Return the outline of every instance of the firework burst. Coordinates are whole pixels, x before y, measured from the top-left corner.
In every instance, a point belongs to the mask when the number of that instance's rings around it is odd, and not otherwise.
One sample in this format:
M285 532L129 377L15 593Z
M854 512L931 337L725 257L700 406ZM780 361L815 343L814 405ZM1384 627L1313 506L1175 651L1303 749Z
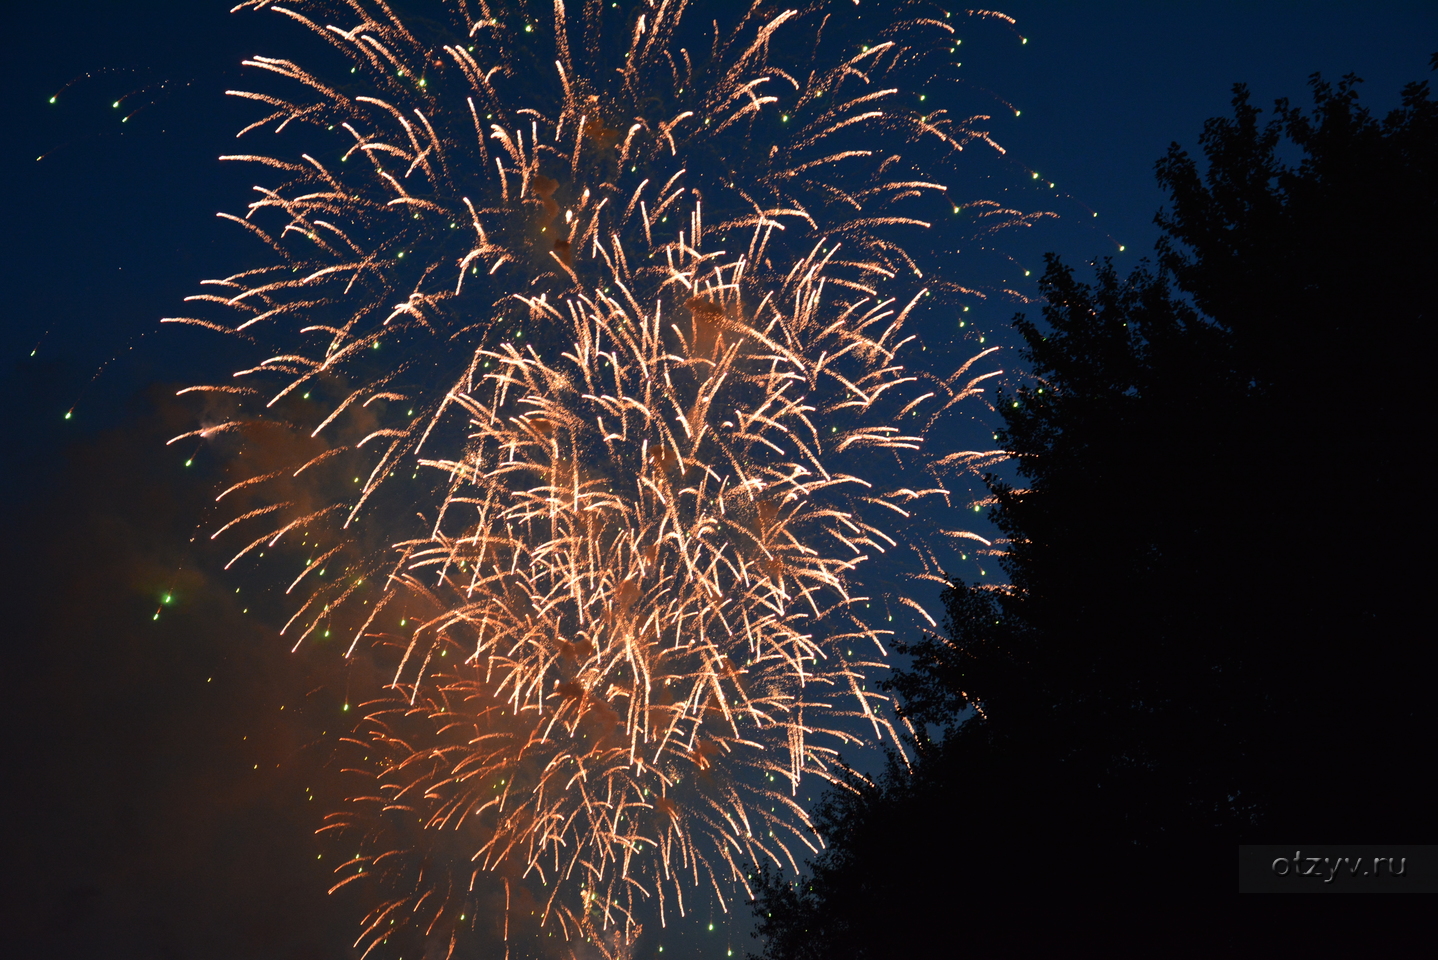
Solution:
M830 49L831 15L753 4L731 25L712 24L702 54L684 45L702 39L685 2L587 3L572 22L562 0L545 9L452 1L442 23L403 19L380 1L240 4L294 19L345 59L333 82L286 60L257 57L246 64L282 79L276 93L235 92L268 111L247 129L314 138L311 150L230 156L280 172L237 221L271 249L272 257L190 299L214 312L172 319L235 336L265 351L233 384L190 388L210 404L199 435L234 449L215 536L238 537L233 564L274 554L296 603L284 633L385 662L391 679L349 738L367 759L355 765L370 785L325 828L360 838L336 886L376 877L385 892L360 937L371 949L403 933L446 955L466 929L507 939L519 913L570 938L633 940L641 905L682 914L698 889L727 902L753 860L791 866L820 843L796 795L803 775L828 775L841 745L898 739L868 678L883 666L885 635L875 611L914 601L865 587L864 566L902 543L920 577L939 573L928 546L943 531L944 478L993 454L928 455L922 438L935 421L981 387L975 358L945 377L906 366L911 315L972 291L927 272L901 241L931 226L921 214L960 206L926 170L987 138L981 120L910 109L911 77L930 77L955 42L952 18L926 4L912 4L869 45ZM1034 219L996 204L969 202L969 223L982 235Z

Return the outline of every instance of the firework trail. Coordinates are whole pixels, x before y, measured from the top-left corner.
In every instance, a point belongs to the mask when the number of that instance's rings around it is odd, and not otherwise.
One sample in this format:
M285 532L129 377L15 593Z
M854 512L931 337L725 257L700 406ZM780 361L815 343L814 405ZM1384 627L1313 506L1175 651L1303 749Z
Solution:
M245 64L278 79L275 92L232 92L265 108L241 136L272 127L277 150L227 157L274 171L239 222L272 252L195 298L196 316L169 318L237 338L263 357L223 385L189 387L207 403L199 436L232 452L214 535L236 543L233 565L271 555L295 604L284 634L387 663L390 679L350 737L368 787L327 826L360 845L335 887L373 878L383 893L359 937L367 951L405 937L444 957L467 935L508 940L536 927L618 951L637 934L638 910L684 914L698 890L728 902L752 860L792 867L821 843L795 795L803 775L828 776L841 745L897 740L882 697L868 688L886 655L878 610L915 602L865 587L864 566L889 551L911 555L915 576L936 578L935 538L978 536L941 528L947 478L995 457L987 451L929 455L922 438L935 421L981 389L980 355L944 377L910 367L912 314L975 292L929 272L902 243L960 204L929 172L973 144L990 146L981 118L915 110L914 77L930 79L955 42L953 17L929 4L906 4L866 47L832 44L832 14L753 4L731 25L697 23L684 0L549 6L450 1L440 22L402 19L381 0L248 0L235 10L267 10L303 25L346 64L328 80L287 60L256 57ZM979 238L1035 219L993 203L961 201Z

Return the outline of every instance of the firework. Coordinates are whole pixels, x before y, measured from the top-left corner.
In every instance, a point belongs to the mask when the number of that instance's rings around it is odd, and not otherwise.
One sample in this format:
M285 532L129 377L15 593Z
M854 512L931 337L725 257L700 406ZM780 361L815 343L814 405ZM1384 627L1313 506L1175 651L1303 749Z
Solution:
M511 917L581 939L633 938L642 904L665 920L705 889L725 904L754 860L791 867L820 844L796 794L802 777L829 774L840 746L898 739L869 677L884 666L887 615L907 598L866 587L865 564L903 543L919 576L935 577L936 508L951 502L943 477L992 453L928 454L922 439L936 419L979 390L978 357L943 378L909 366L911 314L972 291L926 272L901 240L931 226L920 214L960 206L925 168L986 140L982 120L915 109L908 77L928 77L955 42L951 16L914 4L867 45L830 50L831 16L754 4L733 25L712 24L701 53L685 2L587 3L572 22L565 7L451 2L441 23L402 20L382 2L246 2L235 9L267 9L298 22L344 57L349 70L328 81L287 60L258 57L245 63L283 81L274 93L235 92L267 110L245 131L303 132L309 149L229 157L280 172L237 220L273 253L191 300L215 312L172 319L229 334L265 351L229 385L190 388L209 399L201 437L233 445L216 537L237 538L233 565L272 555L295 602L284 633L389 664L385 694L364 705L353 737L369 788L325 828L360 838L336 886L375 877L385 892L360 936L370 949L406 930L443 954L468 930L509 939ZM966 204L982 234L1032 221L996 204Z

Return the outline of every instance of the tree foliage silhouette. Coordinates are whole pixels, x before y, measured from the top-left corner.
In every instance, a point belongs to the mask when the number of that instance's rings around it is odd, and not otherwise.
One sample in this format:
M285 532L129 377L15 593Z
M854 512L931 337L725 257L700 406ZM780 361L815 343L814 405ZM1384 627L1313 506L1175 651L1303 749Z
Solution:
M1205 169L1175 143L1156 168L1169 197L1156 264L1123 277L1106 261L1087 284L1053 254L1043 278L1043 324L1016 317L1033 381L1000 400L1002 445L1015 459L1019 482L990 475L994 519L1009 539L1007 590L951 583L944 628L903 648L913 662L890 683L920 736L910 766L893 757L884 775L830 792L819 817L830 846L798 883L762 872L756 906L765 959L891 956L903 939L933 940L957 923L954 904L1074 883L1072 863L1083 862L1083 882L1138 892L1170 854L1183 853L1183 871L1163 870L1165 890L1231 888L1233 844L1303 838L1336 844L1426 837L1425 789L1434 738L1421 665L1428 618L1421 574L1432 521L1419 481L1427 442L1424 341L1433 316L1430 265L1438 255L1438 109L1423 82L1406 87L1400 107L1380 121L1358 104L1355 76L1331 86L1315 74L1311 114L1280 100L1267 124L1242 85L1234 87L1233 116L1209 120L1200 139ZM991 912L971 914L962 936L972 950L987 936L1013 947L1027 933Z

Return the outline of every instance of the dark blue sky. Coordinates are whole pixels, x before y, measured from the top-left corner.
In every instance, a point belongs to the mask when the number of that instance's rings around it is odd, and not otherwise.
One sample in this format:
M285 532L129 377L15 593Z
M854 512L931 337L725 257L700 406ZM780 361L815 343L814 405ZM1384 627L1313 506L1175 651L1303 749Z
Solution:
M1255 104L1267 109L1278 96L1308 105L1307 77L1317 70L1333 82L1350 71L1364 78L1363 101L1383 111L1397 106L1403 83L1429 77L1428 58L1438 46L1438 4L1420 1L1359 3L1313 0L1274 2L1231 0L1094 0L1079 2L1020 0L995 6L1017 19L1016 29L1029 41L1010 55L984 58L982 80L1013 103L1023 115L996 127L997 138L1016 157L1101 214L1098 220L1133 255L1148 254L1158 234L1151 218L1164 199L1153 179L1153 164L1175 140L1194 151L1205 119L1227 113L1234 82L1248 83ZM1073 260L1109 251L1072 249L1061 251Z
M18 679L6 727L18 740L10 772L37 787L8 812L30 830L7 880L24 880L22 906L44 937L47 956L155 956L231 956L340 957L328 945L350 927L320 891L325 873L293 864L286 852L308 843L312 823L293 808L309 782L287 765L258 787L238 775L290 756L312 731L300 723L276 726L277 707L305 694L306 681L272 656L262 630L236 626L234 603L215 594L156 633L144 633L173 543L187 536L193 504L176 499L173 463L145 403L134 399L149 383L202 377L207 360L189 341L152 333L202 278L219 274L235 261L240 239L213 214L242 206L253 175L218 165L245 113L220 94L236 81L240 57L281 47L262 19L229 17L225 0L80 0L16 5L6 15L7 56L0 62L0 167L6 190L5 255L0 261L0 398L7 412L0 513L6 536L8 609L19 611L4 642L7 666ZM961 58L969 81L1015 105L1016 118L994 101L994 134L1013 162L1054 182L1069 226L1047 235L1071 263L1109 254L1130 265L1152 250L1160 196L1152 167L1174 139L1194 150L1204 119L1227 113L1232 83L1248 82L1260 106L1281 95L1306 104L1309 73L1362 75L1365 102L1381 111L1395 105L1404 82L1429 78L1428 58L1438 47L1438 3L1096 0L1068 3L1017 0L995 5L1018 20L1012 33L990 25ZM984 322L1006 324L1013 306L994 306ZM109 104L144 85L164 83L116 108ZM95 75L47 102L67 82L88 71ZM96 385L85 385L114 356Z

